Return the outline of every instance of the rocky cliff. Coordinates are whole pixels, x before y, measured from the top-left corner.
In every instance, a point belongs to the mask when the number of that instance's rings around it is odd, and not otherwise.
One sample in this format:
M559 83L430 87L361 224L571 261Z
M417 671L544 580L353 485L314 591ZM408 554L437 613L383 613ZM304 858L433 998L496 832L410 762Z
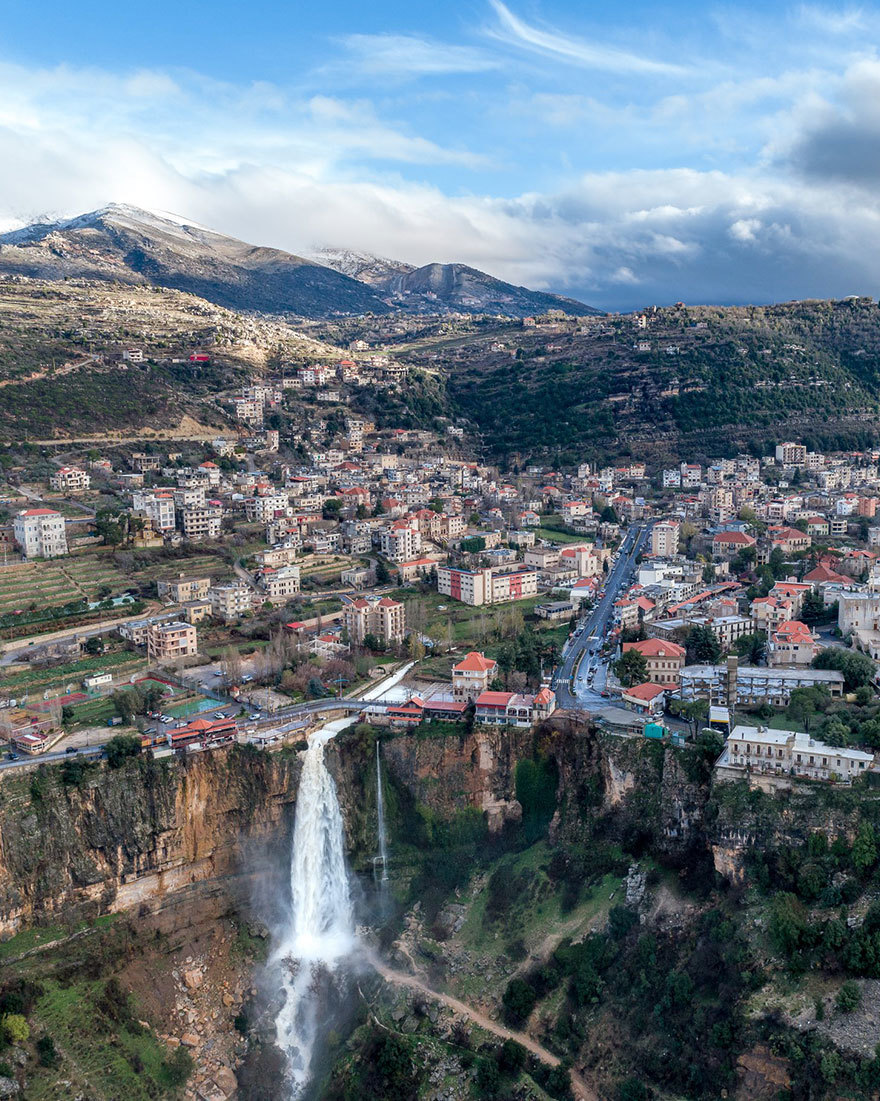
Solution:
M78 785L64 785L59 767L47 767L26 777L4 778L0 786L0 933L8 934L33 923L84 918L129 909L202 881L232 878L253 870L247 859L259 848L265 857L267 844L283 845L289 831L299 769L297 758L231 749L165 761L137 759L116 770L101 768L88 772Z

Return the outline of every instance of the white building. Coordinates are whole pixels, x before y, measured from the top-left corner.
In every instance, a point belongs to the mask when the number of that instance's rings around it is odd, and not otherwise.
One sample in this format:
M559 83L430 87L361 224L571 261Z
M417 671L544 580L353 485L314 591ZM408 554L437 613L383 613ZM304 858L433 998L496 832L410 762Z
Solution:
M405 562L417 557L422 545L422 538L420 533L416 528L403 524L395 524L381 532L380 539L381 552L392 562Z
M724 752L717 763L719 769L746 771L777 775L791 775L817 780L850 782L870 769L874 761L873 754L849 748L833 747L814 740L806 733L781 730L771 730L765 727L736 726L730 735Z
M42 508L23 510L14 518L14 537L26 558L42 557L51 558L68 554L65 524L63 516L54 510Z
M133 494L132 503L133 511L147 515L150 520L152 528L158 532L174 531L175 525L175 508L172 490L162 492L137 491Z
M289 565L278 568L267 568L262 571L260 579L263 590L269 598L274 600L287 598L300 593L300 567L295 565Z
M90 475L77 467L64 466L50 476L50 488L59 492L80 492L90 488Z

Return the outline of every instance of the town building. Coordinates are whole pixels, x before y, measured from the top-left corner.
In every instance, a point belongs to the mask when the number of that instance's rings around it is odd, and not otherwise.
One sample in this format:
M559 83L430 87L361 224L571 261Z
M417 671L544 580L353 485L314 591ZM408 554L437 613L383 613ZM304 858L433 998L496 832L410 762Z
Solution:
M624 643L622 647L623 654L634 650L645 658L647 668L648 680L653 683L663 685L678 685L680 672L685 662L685 648L671 641L656 639L648 639L640 641Z
M820 646L807 625L800 621L792 620L781 623L770 635L767 648L768 663L771 667L795 665L810 665Z
M676 521L662 521L655 524L651 533L651 543L652 555L660 557L672 557L678 553L680 533L680 524Z
M715 766L720 778L733 779L752 773L799 777L815 780L850 783L873 767L874 755L857 749L830 746L811 738L808 733L739 725L730 734L723 752Z
M472 651L452 668L452 676L453 696L456 701L473 701L488 689L497 672L497 662L476 651Z
M187 577L180 575L177 579L169 580L157 580L157 595L160 600L167 600L177 603L181 603L205 598L211 586L211 579L207 577Z
M151 623L147 632L147 649L149 658L156 661L172 661L198 653L196 626L182 621Z
M219 584L212 586L207 595L211 602L212 615L228 622L237 620L252 611L257 597L250 588L241 582L232 582L224 584Z
M89 489L91 480L89 474L77 467L63 466L52 474L49 480L50 488L58 492L81 492Z
M13 525L14 539L26 558L52 558L66 555L68 551L65 520L61 514L51 509L41 508L25 509L16 515Z
M264 568L260 576L260 583L267 597L273 600L285 599L300 593L300 567L296 565L289 565L276 568Z
M473 606L480 606L524 599L537 595L538 570L526 567L508 568L504 567L467 570L438 565L437 569L439 593Z
M362 644L367 636L371 635L379 642L387 645L402 641L405 633L405 609L403 604L389 597L375 598L357 597L348 601L343 608L343 624L352 643Z

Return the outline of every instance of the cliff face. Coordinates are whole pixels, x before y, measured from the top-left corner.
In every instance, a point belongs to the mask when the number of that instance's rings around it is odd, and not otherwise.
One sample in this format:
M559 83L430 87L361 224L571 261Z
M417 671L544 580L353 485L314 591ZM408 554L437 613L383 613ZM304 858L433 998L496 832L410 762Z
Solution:
M389 741L383 746L383 761L395 780L405 787L414 800L444 817L467 808L476 808L486 814L490 829L498 830L505 820L518 818L520 810L515 798L515 771L518 760L531 756L534 741L532 730L516 728L507 730L479 727L470 733L450 732L449 736L440 738L399 737Z
M7 934L35 922L86 917L129 909L197 882L234 876L247 869L247 855L258 843L282 843L288 838L299 769L297 759L231 749L166 761L132 760L119 770L97 769L79 786L62 786L59 768L50 768L26 778L5 779L0 787L0 933Z

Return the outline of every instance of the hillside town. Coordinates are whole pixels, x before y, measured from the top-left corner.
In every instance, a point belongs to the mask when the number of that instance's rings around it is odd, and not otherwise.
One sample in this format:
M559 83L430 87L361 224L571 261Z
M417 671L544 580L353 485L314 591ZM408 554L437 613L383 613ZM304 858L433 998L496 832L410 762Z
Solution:
M765 722L796 709L815 715L873 683L873 662L880 658L880 453L814 453L798 442L781 441L768 453L651 469L641 461L560 471L533 464L508 473L464 455L462 433L383 427L351 412L312 419L307 439L283 437L271 415L293 388L336 403L344 386L407 386L407 367L359 342L349 359L306 366L258 381L227 398L236 431L205 442L56 450L6 465L0 615L7 673L0 688L0 735L8 741L7 766L36 755L102 745L102 724L134 729L157 752L221 744L230 737L283 741L299 734L318 701L359 700L372 678L407 663L397 702L363 709L370 722L408 727L439 722L527 726L558 708L588 711L603 728L624 736L691 737L701 722L730 737L756 716ZM726 750L718 768L766 772L771 758ZM776 756L772 772L797 773L789 757ZM479 673L464 691L462 674L471 666ZM827 773L852 778L844 765Z

